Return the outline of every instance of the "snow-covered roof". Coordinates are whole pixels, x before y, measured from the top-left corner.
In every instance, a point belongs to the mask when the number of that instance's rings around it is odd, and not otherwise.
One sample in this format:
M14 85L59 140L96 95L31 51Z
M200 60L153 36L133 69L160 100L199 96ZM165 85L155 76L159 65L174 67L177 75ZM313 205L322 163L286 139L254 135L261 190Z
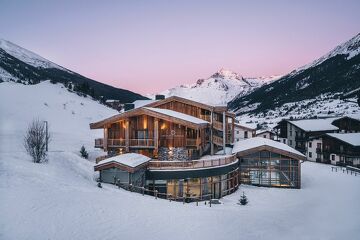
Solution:
M113 162L128 166L134 168L151 160L152 159L148 157L141 154L133 153L125 153L127 154L123 154L112 157L109 158L99 162L99 163L95 165L95 167L98 166L108 163Z
M236 123L234 124L235 128L243 128L255 130L256 128L256 124L240 123Z
M158 101L156 100L137 100L133 102L134 106L134 108L139 108L149 104Z
M167 109L156 108L144 107L144 109L148 109L148 110L162 114L169 115L167 116L173 117L197 124L206 124L210 123L202 119L198 118L182 113Z
M259 137L253 137L255 138L250 138L242 141L236 142L235 143L233 148L232 153L237 153L255 148L262 146L267 146L281 150L295 154L300 156L305 157L303 154L291 147L283 143L275 141L270 139Z
M314 131L325 131L338 130L338 127L332 125L332 122L339 118L327 118L325 119L310 119L300 120L288 121L292 124L296 126L305 131L311 132Z
M269 132L269 133L274 134L272 131L268 130L258 130L256 131L256 135L257 135Z
M360 133L329 133L326 135L332 136L330 137L336 138L342 141L350 144L354 146L360 146Z

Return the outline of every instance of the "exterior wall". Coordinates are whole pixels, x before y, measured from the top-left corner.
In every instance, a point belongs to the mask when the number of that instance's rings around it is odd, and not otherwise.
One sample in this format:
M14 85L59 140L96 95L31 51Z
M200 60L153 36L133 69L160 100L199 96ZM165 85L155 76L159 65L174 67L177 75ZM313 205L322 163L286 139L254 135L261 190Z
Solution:
M315 162L323 162L322 149L323 144L322 143L322 138L317 138L319 139L313 139L306 142L306 152L307 160ZM319 145L321 146L320 149L321 150L319 153L319 148L317 151L317 149ZM311 148L310 146L311 144Z
M105 169L100 171L100 181L106 183L110 183L114 184L115 183L114 180L115 178L119 180L122 183L129 183L129 173L125 171L121 170L117 168L111 168L109 169Z
M239 127L238 128L235 124L234 132L234 136L235 140L233 141L237 142L246 139L251 138L256 136L255 134L255 130L251 130ZM247 136L246 138L246 134L247 132Z
M264 133L259 133L255 136L260 137L261 137L269 139L273 139L272 140L274 139L274 134L273 134L269 132L262 132Z

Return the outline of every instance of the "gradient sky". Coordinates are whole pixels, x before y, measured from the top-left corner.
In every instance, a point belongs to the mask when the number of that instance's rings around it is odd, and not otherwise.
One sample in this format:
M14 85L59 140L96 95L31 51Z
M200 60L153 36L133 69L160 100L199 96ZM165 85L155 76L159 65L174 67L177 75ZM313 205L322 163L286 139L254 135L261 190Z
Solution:
M56 63L88 77L102 82L141 93L157 92L177 85L195 82L198 78L206 78L221 68L231 69L245 76L261 76L283 74L312 61L360 32L360 0L329 1L279 1L249 1L130 1L32 1L0 0L0 37L33 51Z

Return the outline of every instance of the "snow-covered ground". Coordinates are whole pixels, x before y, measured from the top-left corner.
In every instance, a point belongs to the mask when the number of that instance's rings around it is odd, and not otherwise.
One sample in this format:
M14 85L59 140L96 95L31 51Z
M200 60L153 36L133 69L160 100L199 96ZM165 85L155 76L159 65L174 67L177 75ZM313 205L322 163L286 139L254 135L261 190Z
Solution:
M177 203L125 191L105 183L102 189L98 188L94 180L93 163L79 157L78 151L83 143L93 154L93 138L102 134L89 129L88 123L110 115L115 112L87 98L80 97L57 85L44 82L39 85L29 86L12 83L0 83L0 90L0 235L0 239L165 239L357 239L360 234L360 206L358 202L360 195L360 176L348 175L341 172L331 172L331 166L307 162L302 165L302 189L280 189L243 186L235 193L222 199L223 204L219 205L189 204ZM54 141L50 144L49 162L42 164L34 164L24 152L21 144L23 134L27 124L34 116L49 120ZM236 203L244 190L250 202L247 206L240 206Z

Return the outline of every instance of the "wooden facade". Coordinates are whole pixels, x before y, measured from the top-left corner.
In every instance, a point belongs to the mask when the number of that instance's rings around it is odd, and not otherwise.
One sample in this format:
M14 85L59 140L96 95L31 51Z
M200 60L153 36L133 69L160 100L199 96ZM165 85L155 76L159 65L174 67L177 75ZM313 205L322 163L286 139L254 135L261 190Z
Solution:
M227 111L227 107L215 107L177 97L170 97L163 100L153 102L143 107L133 109L95 123L90 124L90 129L104 129L104 139L95 139L95 146L102 148L113 155L126 152L135 152L143 154L152 158L157 158L159 149L162 148L185 148L191 156L195 150L195 155L199 157L205 154L211 154L224 148L228 145L234 143L234 114ZM164 112L151 110L157 108L170 110L175 114L169 115ZM190 116L200 121L193 121L185 116ZM177 116L176 112L187 115L181 115Z

